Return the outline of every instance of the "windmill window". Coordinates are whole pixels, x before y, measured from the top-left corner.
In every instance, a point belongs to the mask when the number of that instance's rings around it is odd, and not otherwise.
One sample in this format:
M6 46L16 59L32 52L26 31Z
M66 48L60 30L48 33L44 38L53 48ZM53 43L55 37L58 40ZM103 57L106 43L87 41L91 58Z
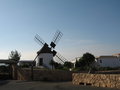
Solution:
M40 58L39 61L39 65L43 65L43 58Z
M102 60L100 60L100 63L102 63Z

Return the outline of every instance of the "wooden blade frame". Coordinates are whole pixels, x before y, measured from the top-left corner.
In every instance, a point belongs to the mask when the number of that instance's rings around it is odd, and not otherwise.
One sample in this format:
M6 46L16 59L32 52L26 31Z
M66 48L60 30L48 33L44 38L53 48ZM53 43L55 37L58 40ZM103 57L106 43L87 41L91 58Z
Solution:
M45 42L37 33L35 37L36 38L34 38L37 43L42 46L46 43Z
M67 59L63 57L63 56L58 53L55 55L63 64L67 61Z
M50 45L52 48L55 48L56 45L59 41L63 35L63 33L58 30L57 30L54 36Z

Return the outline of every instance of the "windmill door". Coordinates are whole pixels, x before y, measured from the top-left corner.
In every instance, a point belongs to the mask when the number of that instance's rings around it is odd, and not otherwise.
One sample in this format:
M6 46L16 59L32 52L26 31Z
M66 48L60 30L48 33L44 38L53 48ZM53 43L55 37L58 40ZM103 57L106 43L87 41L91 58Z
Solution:
M43 64L43 58L40 58L39 61L39 66L42 66Z

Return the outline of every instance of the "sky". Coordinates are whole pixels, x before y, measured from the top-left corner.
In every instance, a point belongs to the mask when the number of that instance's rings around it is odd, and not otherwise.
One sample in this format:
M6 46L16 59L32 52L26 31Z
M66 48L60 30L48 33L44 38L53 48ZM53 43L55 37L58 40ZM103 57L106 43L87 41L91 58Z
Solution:
M107 55L111 55L116 53L120 53L120 0L0 0L0 59L7 59L9 55L12 50L16 50L21 53L21 60L32 60L35 58L37 50L41 49L41 46L36 43L34 39L35 34L39 34L43 40L49 44L51 41L53 37L56 30L60 30L63 34L63 36L57 45L55 49L57 51L68 60L71 60L77 57L81 57L84 53L88 52L93 54L94 56Z

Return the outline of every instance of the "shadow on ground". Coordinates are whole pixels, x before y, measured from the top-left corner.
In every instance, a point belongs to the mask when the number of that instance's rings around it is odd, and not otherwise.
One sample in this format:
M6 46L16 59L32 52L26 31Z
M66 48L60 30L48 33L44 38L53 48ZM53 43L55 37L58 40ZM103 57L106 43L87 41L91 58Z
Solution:
M34 81L29 81L31 82L25 81L20 81L14 80L10 80L8 81L0 81L0 90L120 90L118 89L104 88L97 87L87 86L73 85L72 82L46 82L36 81L38 82Z
M0 86L8 84L10 81L6 80L0 80Z

